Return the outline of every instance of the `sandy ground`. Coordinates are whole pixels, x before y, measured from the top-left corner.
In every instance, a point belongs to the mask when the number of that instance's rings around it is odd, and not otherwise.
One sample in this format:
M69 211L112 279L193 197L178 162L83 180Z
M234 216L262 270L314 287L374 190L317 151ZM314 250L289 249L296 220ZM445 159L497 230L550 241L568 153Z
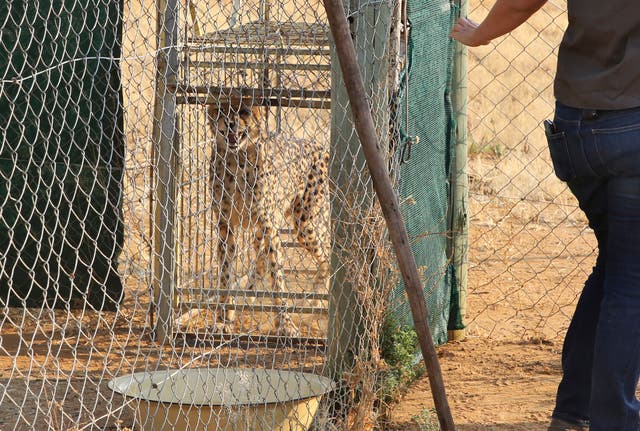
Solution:
M456 427L459 431L545 431L560 375L559 354L560 347L555 343L542 340L534 340L489 342L485 339L469 337L466 341L450 343L438 349L450 406ZM420 418L424 411L433 408L428 381L424 378L413 385L394 410L389 430L425 431L424 422Z

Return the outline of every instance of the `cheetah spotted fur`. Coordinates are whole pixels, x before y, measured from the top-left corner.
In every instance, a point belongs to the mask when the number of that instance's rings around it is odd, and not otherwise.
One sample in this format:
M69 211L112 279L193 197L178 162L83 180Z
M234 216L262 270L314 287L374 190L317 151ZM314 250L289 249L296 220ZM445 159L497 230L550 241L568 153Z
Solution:
M272 189L279 179L267 152L267 145L291 146L302 142L291 140L281 140L267 137L265 123L260 106L251 106L250 101L242 101L208 106L208 119L216 140L210 164L210 178L219 237L217 248L220 276L220 287L224 292L230 288L234 256L236 252L236 238L239 228L253 230L253 246L257 254L256 273L259 277L270 276L272 289L278 292L286 292L282 263L282 247L274 221L276 213L276 200ZM328 152L317 144L306 141L305 145L310 154L295 161L294 178L295 189L285 216L291 223L294 234L299 244L311 254L318 265L318 277L327 277L328 265L314 223L320 210L320 202L326 192L329 157ZM276 322L279 334L292 337L300 336L300 331L285 311L279 313ZM221 313L221 331L229 333L236 314L231 305ZM233 304L233 298L222 295L223 304ZM286 300L278 299L277 303L284 308L288 305Z

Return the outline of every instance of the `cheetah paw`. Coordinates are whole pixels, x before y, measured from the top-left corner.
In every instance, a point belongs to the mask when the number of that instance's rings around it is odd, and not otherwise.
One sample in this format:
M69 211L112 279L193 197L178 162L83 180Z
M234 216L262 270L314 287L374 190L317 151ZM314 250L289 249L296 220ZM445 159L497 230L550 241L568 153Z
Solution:
M281 317L278 322L278 335L285 337L292 338L299 338L301 335L299 328L294 324L290 316L286 315Z
M214 333L228 334L232 333L232 327L229 323L218 322L213 325L212 329Z

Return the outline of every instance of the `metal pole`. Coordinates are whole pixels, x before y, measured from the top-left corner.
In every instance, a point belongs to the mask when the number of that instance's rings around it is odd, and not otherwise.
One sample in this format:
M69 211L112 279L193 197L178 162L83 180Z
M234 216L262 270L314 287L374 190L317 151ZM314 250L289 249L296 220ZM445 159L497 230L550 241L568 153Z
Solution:
M340 64L345 85L347 90L356 128L376 193L379 199L406 288L415 326L428 375L440 426L443 431L451 431L455 429L447 399L441 371L427 318L427 311L419 275L395 192L389 179L386 165L381 155L383 150L378 141L375 127L357 62L354 45L351 38L350 29L340 0L323 0Z
M176 264L175 245L176 189L176 173L178 150L178 139L176 115L176 98L174 90L177 82L178 54L177 48L178 22L177 15L178 11L177 0L157 0L157 28L158 42L156 88L153 125L153 143L155 178L155 194L153 240L154 245L153 268L153 285L154 301L157 313L156 333L161 344L170 341L172 334L173 318L172 313Z

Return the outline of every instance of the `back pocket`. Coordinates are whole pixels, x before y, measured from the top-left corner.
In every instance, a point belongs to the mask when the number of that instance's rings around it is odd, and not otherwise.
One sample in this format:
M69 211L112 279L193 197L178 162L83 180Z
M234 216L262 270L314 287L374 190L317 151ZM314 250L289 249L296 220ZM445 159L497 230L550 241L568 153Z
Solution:
M576 177L575 171L568 148L566 134L562 132L553 133L546 129L545 131L549 150L555 174L561 181L568 181Z
M640 176L640 124L634 124L622 127L605 129L594 129L593 132L595 139L596 148L600 157L605 165L608 173L612 175L631 176Z

